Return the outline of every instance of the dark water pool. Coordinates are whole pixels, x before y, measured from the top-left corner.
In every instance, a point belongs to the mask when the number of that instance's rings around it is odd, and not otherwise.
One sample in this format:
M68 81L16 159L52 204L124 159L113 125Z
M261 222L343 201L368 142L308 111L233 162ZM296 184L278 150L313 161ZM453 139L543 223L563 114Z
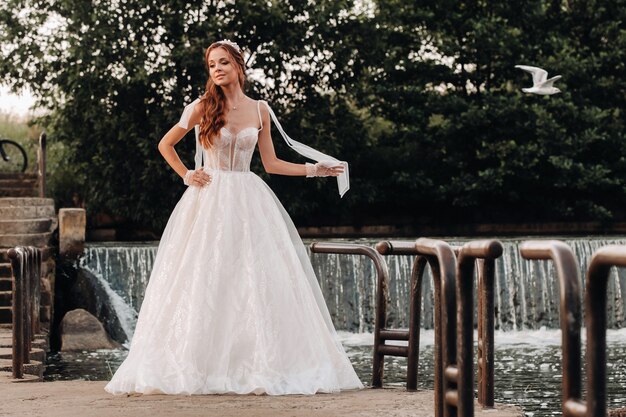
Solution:
M513 336L496 336L495 368L495 392L497 402L509 403L519 405L528 417L560 415L561 377L561 354L558 331L549 331L544 333L530 332L527 336L520 334ZM91 380L108 380L126 357L126 350L100 350L93 352L59 353L50 355L44 377L45 381L78 379ZM621 336L609 341L607 375L609 408L626 407L626 341ZM342 341L353 364L362 381L367 385L371 383L372 349L372 334L340 333ZM420 358L418 374L418 388L423 389L433 389L433 343L428 341L433 336L431 332L421 337L426 343L420 350ZM385 365L385 375L384 384L403 387L407 368L406 358L387 357Z

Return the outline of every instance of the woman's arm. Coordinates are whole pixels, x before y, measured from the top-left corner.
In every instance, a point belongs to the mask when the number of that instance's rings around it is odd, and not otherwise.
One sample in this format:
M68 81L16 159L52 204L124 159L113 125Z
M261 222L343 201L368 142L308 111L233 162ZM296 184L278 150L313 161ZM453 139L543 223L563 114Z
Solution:
M197 104L194 108L188 124L187 128L181 128L178 124L172 127L164 136L160 141L158 145L158 150L167 162L181 178L184 178L188 170L182 162L174 148L174 147L185 135L191 129L200 122L201 116L201 106ZM203 184L208 183L210 178L207 174L202 171L194 174L194 178L200 174L200 178L195 178Z
M263 128L259 133L259 150L263 166L267 173L294 176L305 176L306 174L305 164L301 164L291 163L277 158L275 152L270 133L271 128L271 124L269 112L266 106L262 104L261 109L261 116L263 124Z
M268 108L264 104L261 108L261 118L263 123L263 127L259 134L259 150L263 166L267 173L292 176L307 176L307 171L306 164L291 163L277 158L275 152L272 141L270 132L271 128L271 122ZM327 170L326 175L337 176L344 171L343 167L334 167Z

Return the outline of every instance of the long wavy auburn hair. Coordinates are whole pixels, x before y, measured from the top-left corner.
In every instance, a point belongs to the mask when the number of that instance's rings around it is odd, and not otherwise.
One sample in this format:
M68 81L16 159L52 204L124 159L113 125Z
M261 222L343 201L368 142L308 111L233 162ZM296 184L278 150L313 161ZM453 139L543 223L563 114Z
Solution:
M238 73L239 84L243 91L245 83L245 63L242 54L232 46L226 43L219 42L215 42L207 48L204 55L207 74L209 74L206 84L205 92L199 102L203 104L203 115L200 124L200 132L199 139L202 146L208 149L213 145L215 137L219 135L221 128L225 126L226 121L225 119L226 99L224 94L222 88L214 83L210 75L209 62L209 56L212 51L217 48L223 48L229 56Z

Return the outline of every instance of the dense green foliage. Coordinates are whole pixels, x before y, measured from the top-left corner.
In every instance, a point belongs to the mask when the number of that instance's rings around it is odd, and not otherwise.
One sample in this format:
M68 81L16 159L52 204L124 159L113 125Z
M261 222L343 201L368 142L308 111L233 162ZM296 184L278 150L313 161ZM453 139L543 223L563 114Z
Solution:
M38 143L38 128L35 126L29 126L27 120L12 114L0 112L0 139L10 139L17 142L26 150L29 163L28 166L30 172L34 172L34 166L31 162L35 160L36 156L36 146Z
M206 76L202 59L203 47L225 37L245 47L251 69L248 94L270 101L291 136L350 162L352 190L340 201L333 179L308 180L264 174L257 157L254 170L267 180L298 224L338 224L445 223L464 215L470 221L622 220L626 199L625 84L626 40L624 0L572 1L525 0L512 2L438 0L334 1L221 2L151 1L9 0L0 6L0 81L17 88L29 85L49 114L38 122L49 129L51 139L66 145L67 164L58 168L69 179L65 190L80 189L90 210L108 212L159 230L183 190L182 182L165 164L155 147L162 136L177 120L184 105L202 92ZM514 68L516 64L537 65L564 77L556 84L563 92L549 97L523 94L519 89L531 83L529 75ZM305 161L275 139L278 156L298 163ZM184 161L191 162L193 141L189 138L176 147Z

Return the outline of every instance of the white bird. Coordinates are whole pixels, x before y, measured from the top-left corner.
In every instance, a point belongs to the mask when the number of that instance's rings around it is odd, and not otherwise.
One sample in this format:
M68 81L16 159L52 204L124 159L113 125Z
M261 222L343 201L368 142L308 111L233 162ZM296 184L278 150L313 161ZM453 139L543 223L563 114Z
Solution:
M522 92L544 95L552 95L561 92L561 90L553 86L554 81L562 78L560 74L549 79L547 78L548 74L546 70L537 67L522 65L515 65L515 67L523 70L531 74L533 78L533 86L530 88L522 88Z

